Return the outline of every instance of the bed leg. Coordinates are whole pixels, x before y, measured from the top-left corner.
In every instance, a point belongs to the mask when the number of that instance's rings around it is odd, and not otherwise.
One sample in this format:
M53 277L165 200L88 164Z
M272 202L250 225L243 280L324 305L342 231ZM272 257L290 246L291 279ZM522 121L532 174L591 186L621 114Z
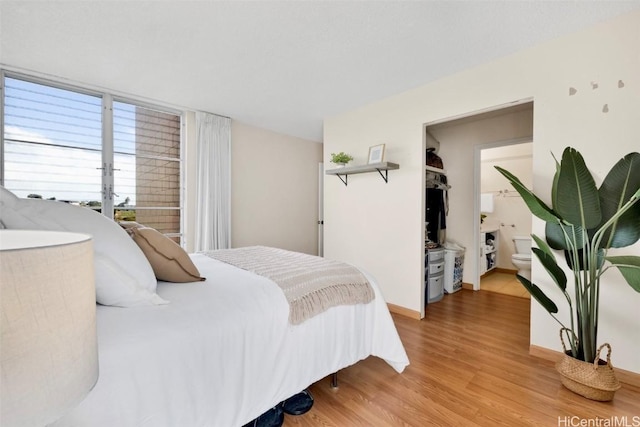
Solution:
M338 388L338 373L336 372L332 374L331 383L331 388L336 389Z

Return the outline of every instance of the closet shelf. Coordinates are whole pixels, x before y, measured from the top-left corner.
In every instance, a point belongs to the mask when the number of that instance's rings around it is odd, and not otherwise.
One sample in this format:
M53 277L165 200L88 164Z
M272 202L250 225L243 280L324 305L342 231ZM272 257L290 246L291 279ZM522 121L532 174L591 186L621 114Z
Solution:
M377 171L386 183L388 180L388 170L395 170L399 169L399 164L388 162L381 162L372 164L352 166L347 166L326 171L326 175L337 175L347 187L348 175L373 172Z

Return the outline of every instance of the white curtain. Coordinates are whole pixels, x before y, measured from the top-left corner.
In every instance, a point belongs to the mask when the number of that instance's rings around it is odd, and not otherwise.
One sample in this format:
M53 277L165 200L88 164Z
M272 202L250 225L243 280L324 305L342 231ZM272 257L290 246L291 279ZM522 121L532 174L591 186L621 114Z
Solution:
M225 249L230 247L230 219L231 143L231 120L228 118L201 112L196 112L196 125L197 139L196 143L197 157L196 205L195 250L199 251L219 249Z

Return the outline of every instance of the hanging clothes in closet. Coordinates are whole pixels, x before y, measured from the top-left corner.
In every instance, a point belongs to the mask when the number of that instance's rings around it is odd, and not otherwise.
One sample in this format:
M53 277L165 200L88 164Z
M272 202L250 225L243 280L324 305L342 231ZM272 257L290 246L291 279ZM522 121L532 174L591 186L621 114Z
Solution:
M440 173L427 171L426 176L426 202L425 206L426 210L425 214L426 228L426 239L434 243L443 244L446 240L446 218L448 211L448 191L449 187L446 175Z

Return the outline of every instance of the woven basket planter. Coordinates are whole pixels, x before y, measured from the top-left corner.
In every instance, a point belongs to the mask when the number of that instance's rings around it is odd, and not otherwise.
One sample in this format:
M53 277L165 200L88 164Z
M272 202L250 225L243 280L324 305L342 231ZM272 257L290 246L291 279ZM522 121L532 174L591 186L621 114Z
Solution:
M561 331L561 339L564 352L564 355L556 365L556 370L560 373L562 384L567 388L575 393L592 400L601 401L611 401L614 397L615 393L621 386L615 375L613 367L611 363L611 346L607 343L600 346L596 353L595 361L592 363L579 360L571 356L571 351L567 351ZM600 359L601 350L606 347L607 353L606 362Z

